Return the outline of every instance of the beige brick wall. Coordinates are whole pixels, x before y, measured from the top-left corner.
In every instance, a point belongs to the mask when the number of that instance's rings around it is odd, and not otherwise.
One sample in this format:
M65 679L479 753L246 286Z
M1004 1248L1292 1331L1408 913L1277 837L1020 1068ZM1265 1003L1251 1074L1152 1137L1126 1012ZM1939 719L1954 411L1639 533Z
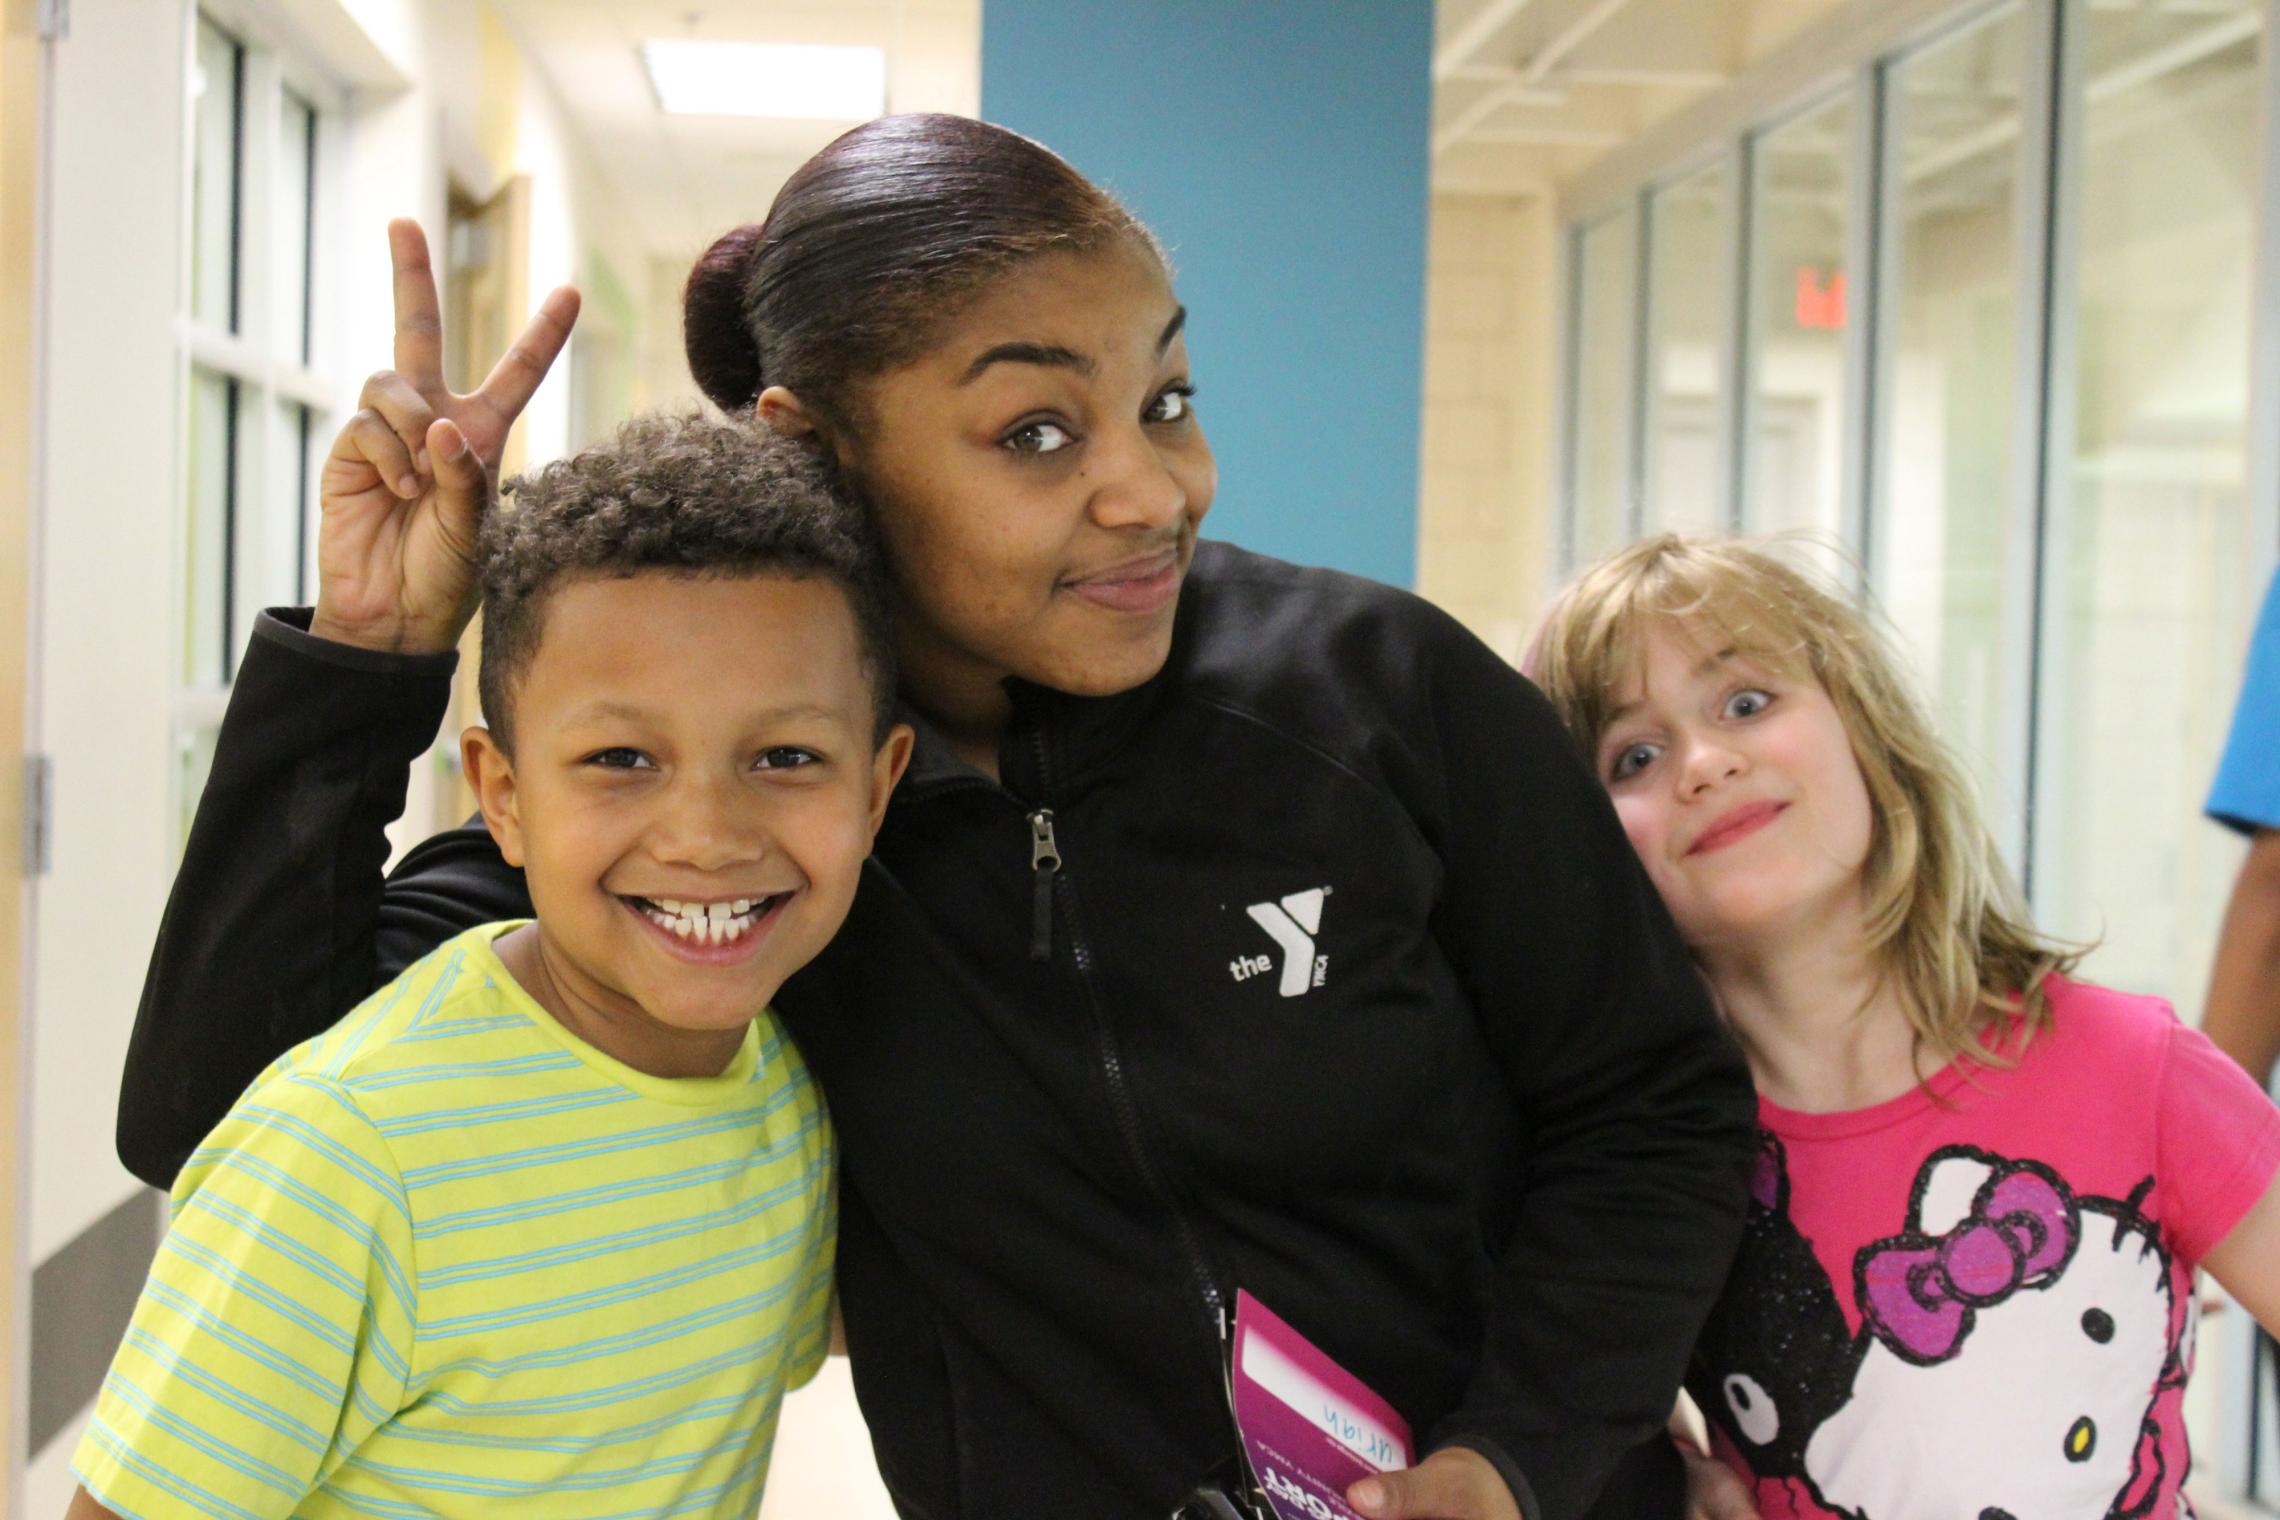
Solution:
M1457 616L1505 657L1516 660L1542 601L1552 557L1552 454L1557 333L1555 208L1550 198L1436 194L1430 220L1418 565L1419 592Z

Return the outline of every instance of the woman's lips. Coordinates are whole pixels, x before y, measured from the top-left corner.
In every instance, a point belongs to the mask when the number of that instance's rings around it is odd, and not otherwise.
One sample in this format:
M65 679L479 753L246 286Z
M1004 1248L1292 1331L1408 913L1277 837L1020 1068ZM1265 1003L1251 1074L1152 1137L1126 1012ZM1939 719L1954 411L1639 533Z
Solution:
M1064 589L1104 609L1123 613L1140 614L1158 612L1176 598L1183 578L1179 552L1174 548L1063 583Z
M1700 833L1686 851L1687 855L1698 855L1719 850L1753 834L1773 820L1786 808L1787 804L1768 801L1746 804L1721 815Z

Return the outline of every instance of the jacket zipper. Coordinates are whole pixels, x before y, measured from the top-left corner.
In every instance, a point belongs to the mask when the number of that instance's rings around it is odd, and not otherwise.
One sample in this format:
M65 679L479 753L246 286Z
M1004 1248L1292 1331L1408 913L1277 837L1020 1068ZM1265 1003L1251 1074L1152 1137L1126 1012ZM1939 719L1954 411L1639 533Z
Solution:
M1033 933L1029 958L1034 962L1048 962L1051 957L1053 882L1061 863L1053 828L1053 815L1050 809L1040 808L1027 815L1031 831L1033 882Z
M1146 1149L1120 1052L1095 985L1092 956L1079 922L1072 889L1068 904L1070 950L1094 1020L1096 1043L1118 1127L1136 1171L1170 1219L1217 1344L1225 1348L1227 1317L1224 1298L1206 1263L1198 1237ZM1032 959L1049 959L1054 883L1067 885L1052 827L1051 811L1041 808L1030 815L1038 918L1032 945ZM1040 791L1049 795L1047 740L1041 727L1032 733Z

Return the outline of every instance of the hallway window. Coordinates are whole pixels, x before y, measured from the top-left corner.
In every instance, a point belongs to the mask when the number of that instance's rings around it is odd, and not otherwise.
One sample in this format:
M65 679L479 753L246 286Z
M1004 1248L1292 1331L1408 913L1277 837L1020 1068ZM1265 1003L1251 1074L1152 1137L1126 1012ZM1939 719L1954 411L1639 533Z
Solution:
M320 165L328 146L327 85L275 49L200 12L190 58L193 131L187 234L190 258L184 317L187 375L177 747L184 822L202 785L229 683L259 608L308 597L315 470L332 420L336 385L319 368Z
M1751 532L1809 530L1834 538L1844 520L1840 497L1847 388L1847 336L1861 291L1846 264L1855 208L1852 166L1854 106L1849 91L1763 133L1755 142L1746 359L1749 389L1742 524Z
M1884 474L1870 557L1880 595L1930 692L1943 734L1969 768L1992 815L2000 816L2002 686L2007 503L2012 499L2018 320L2017 233L2025 32L2020 6L2012 4L1898 61L1893 69L1887 130L1895 144L1891 214L1898 222L1889 281L1892 319L1880 372L1887 431L1876 452Z
M1573 318L1576 353L1573 490L1576 505L1573 551L1580 561L1595 558L1630 538L1637 483L1634 466L1633 411L1635 319L1639 304L1637 212L1627 208L1582 231L1575 240L1577 310Z
M1648 201L1650 247L1647 358L1649 380L1645 470L1647 521L1651 531L1712 532L1725 527L1727 469L1719 432L1727 387L1731 229L1735 172L1732 158L1725 157L1652 193Z

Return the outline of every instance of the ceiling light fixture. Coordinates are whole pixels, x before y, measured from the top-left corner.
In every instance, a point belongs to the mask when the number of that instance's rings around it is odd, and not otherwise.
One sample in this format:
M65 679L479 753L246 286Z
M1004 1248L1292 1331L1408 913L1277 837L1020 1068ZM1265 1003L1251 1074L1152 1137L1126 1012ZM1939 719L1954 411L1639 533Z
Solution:
M640 48L660 106L666 113L850 121L867 121L885 111L886 65L883 49L865 47L732 43L691 40L650 40Z

